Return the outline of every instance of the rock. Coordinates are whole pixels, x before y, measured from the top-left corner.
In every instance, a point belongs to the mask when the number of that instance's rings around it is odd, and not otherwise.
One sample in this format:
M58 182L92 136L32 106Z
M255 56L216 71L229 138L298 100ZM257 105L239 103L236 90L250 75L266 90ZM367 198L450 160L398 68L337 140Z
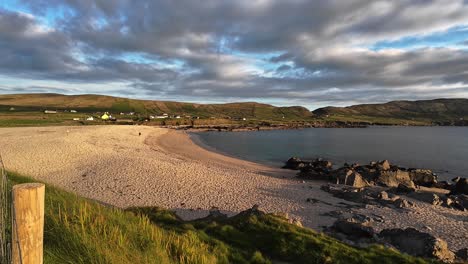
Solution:
M385 171L390 169L391 168L390 164L388 160L384 160L379 162L376 164L376 167L380 170L381 170Z
M286 169L298 170L306 166L306 162L305 162L300 159L296 157L291 157L286 163L286 164L282 167Z
M449 193L452 194L463 194L468 195L468 179L466 178L460 178L456 183L451 192Z
M353 170L350 169L340 170L340 174L337 175L337 183L352 186L358 188L360 188L365 187L370 185L359 173Z
M417 185L423 186L430 187L437 183L437 177L431 170L419 169L413 169L409 170L410 179Z
M434 205L442 205L443 201L437 194L424 192L418 193L420 192L414 192L407 195L410 197L418 200L424 202Z
M451 180L451 181L455 183L456 183L462 178L460 177L456 177Z
M461 211L465 211L468 210L468 195L450 195L444 199L444 205L450 208L456 209Z
M398 186L392 190L393 192L398 193L406 194L411 193L416 191L414 184L411 182L404 184L402 183L398 184Z
M395 170L390 170L380 171L380 172L376 180L377 183L384 186L389 187L396 187L401 183L408 184L406 185L411 185L411 180L408 172L397 169Z
M414 256L429 258L434 258L442 261L451 262L455 259L455 254L449 250L445 241L430 234L421 232L413 228L408 228L404 229L386 229L379 233L379 237L394 246L401 251Z
M333 224L332 229L337 230L335 231L340 232L352 238L352 240L357 240L363 238L373 238L373 237L375 233L372 227L365 224L359 222L352 218L348 219L344 219L338 220Z
M318 167L322 168L331 169L333 165L331 161L325 160L320 158L315 160L312 163L312 164L314 167Z
M462 248L455 252L455 253L457 260L461 261L463 262L468 261L468 248Z
M437 182L432 185L432 187L443 189L450 190L452 189L452 185L449 182L445 181L440 181L442 182Z
M414 207L414 204L411 202L405 199L401 198L400 198L396 200L392 203L398 208L407 208Z
M377 198L380 199L385 200L389 200L389 197L387 192L383 191L382 191L378 194Z

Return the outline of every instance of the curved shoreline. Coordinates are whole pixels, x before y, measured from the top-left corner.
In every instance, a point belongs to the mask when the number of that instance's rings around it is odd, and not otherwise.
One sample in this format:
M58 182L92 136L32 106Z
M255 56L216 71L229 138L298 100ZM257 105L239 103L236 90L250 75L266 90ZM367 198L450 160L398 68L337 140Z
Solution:
M288 213L291 218L300 220L306 226L320 231L326 226L330 226L336 219L333 213L376 215L385 216L386 222L376 223L375 229L411 227L422 229L426 226L430 227L437 236L446 240L453 249L468 247L468 239L453 236L453 234L468 234L468 213L416 202L417 207L403 210L384 208L372 205L357 208L356 204L337 198L319 189L325 182L315 181L304 182L294 177L295 172L272 167L227 156L207 150L193 142L185 132L144 126L95 126L85 127L0 128L0 142L3 159L7 169L38 179L89 198L122 208L133 206L158 206L174 210L184 219L191 219L206 216L211 208L215 207L231 215L258 204L262 211ZM308 202L307 198L312 198L315 202Z

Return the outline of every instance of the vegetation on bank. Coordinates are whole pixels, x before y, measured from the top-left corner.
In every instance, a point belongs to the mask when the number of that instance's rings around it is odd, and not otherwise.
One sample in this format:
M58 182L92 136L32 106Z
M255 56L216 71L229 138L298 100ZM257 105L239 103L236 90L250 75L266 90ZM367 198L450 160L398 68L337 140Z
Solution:
M184 126L240 126L251 127L275 125L292 126L317 126L332 127L376 125L468 125L468 99L442 99L419 101L395 101L383 104L374 104L358 105L347 107L326 107L311 111L301 106L277 107L271 105L252 102L219 104L203 104L161 101L140 100L98 95L74 95L70 96L57 94L19 94L15 95L0 95L0 127L17 126L76 125L105 124L99 120L100 113L109 112L119 121L114 124L138 124ZM154 118L165 113L175 118L160 119ZM58 110L53 114L45 114L44 110ZM95 121L85 121L88 116L94 116ZM72 121L76 117L80 121Z
M108 207L48 185L46 189L45 232L44 246L45 263L258 263L284 262L289 263L428 263L428 261L408 256L382 246L376 245L362 249L351 247L323 234L288 223L285 219L270 214L254 213L244 213L228 219L209 219L186 222L181 221L171 211L155 208L133 208L126 210ZM9 177L12 184L31 182L32 180L10 172Z

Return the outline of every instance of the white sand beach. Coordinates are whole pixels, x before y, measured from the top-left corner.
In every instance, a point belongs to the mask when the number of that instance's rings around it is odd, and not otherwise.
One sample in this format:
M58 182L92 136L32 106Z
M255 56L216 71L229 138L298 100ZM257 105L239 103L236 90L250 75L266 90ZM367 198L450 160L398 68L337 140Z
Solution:
M216 207L225 212L233 214L258 204L261 209L268 212L286 212L293 219L298 219L306 226L319 230L332 224L337 218L323 214L338 210L351 213L384 216L385 222L375 224L377 229L397 227L414 227L421 230L425 228L446 241L452 250L468 247L468 213L417 202L417 208L395 210L370 206L361 209L349 208L353 203L336 198L319 189L325 182L313 181L304 182L294 177L296 172L262 165L225 156L207 150L193 143L186 133L167 129L144 126L82 126L78 127L56 127L0 128L0 152L8 170L23 174L104 203L123 208L133 206L158 206L175 210L183 219L190 219L206 216L209 209ZM315 203L306 202L307 197L319 200Z

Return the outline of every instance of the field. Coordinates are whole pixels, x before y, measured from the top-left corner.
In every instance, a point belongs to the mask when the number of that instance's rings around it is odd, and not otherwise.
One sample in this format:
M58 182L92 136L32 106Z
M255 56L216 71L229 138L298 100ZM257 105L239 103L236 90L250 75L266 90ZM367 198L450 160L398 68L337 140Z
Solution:
M361 249L353 248L325 235L309 229L290 224L282 217L254 212L241 214L229 219L209 219L186 222L181 221L171 212L157 208L132 208L125 210L105 206L47 185L46 190L45 242L45 263L270 263L278 261L292 263L429 263L425 260L414 258L377 245ZM31 182L32 180L13 173L9 173L11 184Z

